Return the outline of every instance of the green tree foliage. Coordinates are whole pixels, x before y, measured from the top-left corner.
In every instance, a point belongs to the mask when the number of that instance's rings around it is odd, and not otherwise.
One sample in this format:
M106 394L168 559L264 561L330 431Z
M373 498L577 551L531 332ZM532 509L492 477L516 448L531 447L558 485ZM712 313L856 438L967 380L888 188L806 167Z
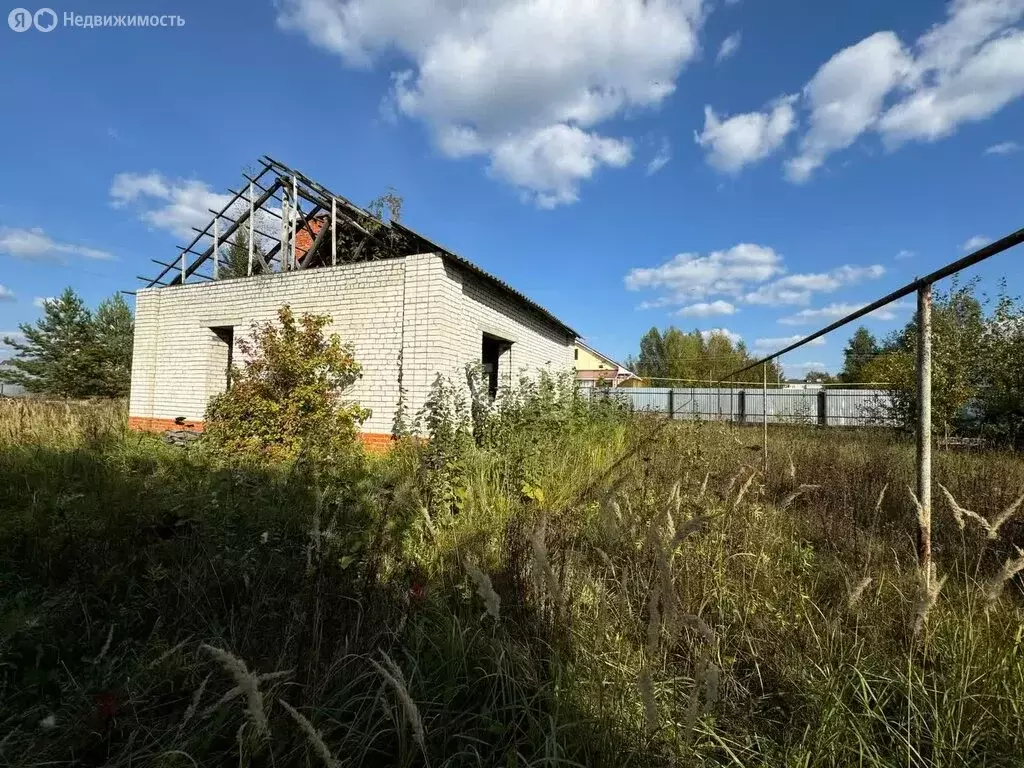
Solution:
M207 439L233 453L274 460L289 460L311 455L334 464L343 464L357 455L357 428L369 415L368 411L342 399L343 391L361 376L361 366L355 361L352 344L343 344L336 333L326 337L323 330L331 321L330 316L306 314L298 319L287 304L278 311L278 322L253 326L251 339L241 339L237 344L246 366L231 368L228 390L210 401L206 414L205 431Z
M249 245L247 227L243 225L237 229L231 242L221 256L221 261L218 267L218 279L231 279L249 276ZM262 274L264 270L256 255L265 256L258 244L254 242L253 249L252 275Z
M828 384L836 382L836 378L826 372L814 370L810 370L805 374L804 381L807 383L815 383Z
M981 342L981 352L985 374L979 389L979 404L984 422L995 435L1018 445L1024 442L1024 308L1018 299L1009 297L1003 293L998 299L994 310L986 323Z
M1016 300L1001 295L993 312L987 316L983 305L975 295L976 282L962 286L955 285L947 292L934 292L932 315L932 410L934 423L941 429L946 425L955 428L981 424L988 432L1013 440L1021 439L1020 410L1023 393L1020 352L1024 351L1024 313ZM866 367L863 375L874 381L890 383L892 403L884 409L884 416L909 426L916 422L917 400L917 354L918 330L916 316L904 328L887 339L879 355Z
M844 365L839 377L840 381L850 384L857 384L870 381L864 377L865 370L872 360L879 355L881 349L873 334L865 326L859 326L844 349Z
M127 303L120 294L116 294L100 303L93 317L94 343L94 361L96 368L97 394L110 397L127 397L130 388L134 325L133 315Z
M0 374L5 382L21 385L29 392L59 397L124 396L129 390L133 331L133 319L129 308L119 294L104 300L93 315L78 295L69 287L57 298L44 302L43 317L34 324L23 323L19 327L25 341L7 337L3 341L17 352Z
M627 366L642 377L650 379L654 385L669 384L670 380L699 382L716 381L736 370L754 361L742 341L734 343L727 335L715 333L706 336L697 330L687 333L671 326L662 332L653 326L641 339L638 357L627 360ZM737 376L734 380L749 382L761 382L763 374L760 366ZM768 382L777 382L781 376L781 369L774 361L768 364Z

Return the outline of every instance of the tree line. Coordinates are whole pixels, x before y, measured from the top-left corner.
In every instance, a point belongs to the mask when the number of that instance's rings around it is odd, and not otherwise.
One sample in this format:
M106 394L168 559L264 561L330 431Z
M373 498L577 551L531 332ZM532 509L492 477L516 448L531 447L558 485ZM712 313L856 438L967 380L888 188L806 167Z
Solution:
M754 362L756 358L751 356L742 340L734 341L728 336L720 332L705 333L698 330L685 332L671 326L663 331L653 327L640 339L639 355L627 359L626 366L642 378L649 379L654 386L668 386L673 382L717 382L738 369ZM760 366L729 378L732 381L760 383L765 374ZM782 369L775 361L767 363L767 377L770 385L777 385L782 379Z
M21 386L29 393L70 398L103 397L124 397L129 393L134 325L132 312L123 298L116 294L100 302L95 310L90 310L70 286L59 297L43 301L43 317L34 323L19 324L20 338L4 337L3 342L15 351L15 356L0 367L0 381Z

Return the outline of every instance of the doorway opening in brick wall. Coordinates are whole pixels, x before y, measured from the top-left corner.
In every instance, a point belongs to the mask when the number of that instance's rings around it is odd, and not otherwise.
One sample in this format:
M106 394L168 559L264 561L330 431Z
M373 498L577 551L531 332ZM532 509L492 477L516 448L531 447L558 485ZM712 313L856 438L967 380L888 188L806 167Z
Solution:
M502 378L510 379L511 370L510 363L510 355L513 342L485 333L482 336L481 361L487 384L489 396L493 399L497 396L498 388L502 377L498 376L501 371L506 375Z
M212 396L226 391L230 385L230 373L233 362L234 334L234 326L218 326L209 328L210 334L210 354L207 372L208 395Z

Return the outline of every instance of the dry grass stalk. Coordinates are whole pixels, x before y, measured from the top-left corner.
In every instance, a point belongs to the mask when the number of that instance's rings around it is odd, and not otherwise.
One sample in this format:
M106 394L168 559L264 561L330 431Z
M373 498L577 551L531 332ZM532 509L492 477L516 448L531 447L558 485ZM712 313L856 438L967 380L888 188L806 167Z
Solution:
M915 611L915 618L913 631L915 636L920 635L927 623L928 615L937 603L939 594L947 579L947 575L938 580L934 563L932 563L928 573L921 573L920 593Z
M670 550L674 550L677 547L690 535L701 531L707 523L714 519L715 515L703 515L689 519L684 522L676 531L670 543Z
M370 662L381 675L393 688L401 704L414 739L425 753L425 734L418 708L409 693L401 670L388 654L381 650L379 650L384 662L383 666L371 657Z
M474 583L477 593L481 598L485 605L486 612L492 616L496 621L500 619L500 596L494 591L492 583L488 575L484 573L472 562L466 562L466 568L467 572Z
M990 524L989 538L994 539L998 538L1000 529L1007 521L1013 517L1024 502L1024 493L1004 510L993 518Z
M709 625L696 615L686 614L681 619L682 623L695 631L703 640L709 644L714 644L717 639L715 632Z
M796 481L796 469L791 452L787 454L788 460L788 475L791 480Z
M781 503L779 508L783 510L787 509L798 497L809 491L818 489L821 485L809 484L801 484L797 489L786 496Z
M247 703L246 708L250 718L260 733L265 734L269 733L262 697L258 687L259 677L249 671L244 661L225 650L204 644L200 647L211 655L233 678L239 692L245 694Z
M877 514L880 511L888 488L889 483L885 483L882 488L876 501L874 509Z
M110 647L114 632L114 624L111 624L104 643L99 653L92 663L97 664L104 658Z
M742 485L732 506L733 510L736 510L740 505L758 473L752 471L747 479Z
M696 500L701 501L704 497L707 489L710 476L710 472L707 472L701 486Z
M857 583L850 591L848 599L848 609L853 610L860 602L867 587L873 582L873 577L865 576L857 582Z
M660 728L660 722L655 695L653 681L649 671L645 666L641 671L638 677L638 687L640 691L643 706L645 722L648 731L653 733Z
M727 483L723 495L723 500L728 500L736 483L743 474L746 468L741 468L738 472L731 477Z
M213 673L209 673L203 680L200 685L194 693L189 706L186 711L180 726L183 728L191 719L195 714L209 681Z
M688 742L690 741L698 718L702 710L702 689L706 688L707 682L708 662L701 662L695 671L694 684L690 697L684 722L684 739Z
M646 650L649 657L653 657L657 650L661 629L661 615L659 607L660 599L660 584L656 583L651 590L648 599L648 615L647 638Z
M230 689L219 699L213 704L203 710L202 717L207 717L215 712L221 706L246 693L242 687L237 686ZM271 682L288 677L292 674L294 670L284 670L270 673L256 675L256 680L258 685L264 683Z
M720 669L713 663L709 661L706 664L704 687L704 693L703 714L708 714L717 702L719 697L720 677Z
M540 574L546 584L552 598L561 612L564 608L564 597L561 591L556 575L551 567L545 542L544 529L543 525L529 535L533 556L535 572Z
M298 725L305 735L310 745L328 768L340 768L341 762L335 758L323 740L322 735L307 718L282 699L277 700Z
M950 506L956 522L961 530L965 530L965 518L969 518L975 520L986 532L993 539L991 526L986 518L977 513L965 508L957 502L949 490L941 484L938 484L940 489Z
M995 602L1000 596L1006 584L1024 569L1024 550L1018 547L1015 547L1019 557L1006 561L999 575L991 581L985 592L986 599L990 604Z
M157 666L168 658L176 653L187 644L188 639L185 639L166 651L149 664L147 668L152 668Z

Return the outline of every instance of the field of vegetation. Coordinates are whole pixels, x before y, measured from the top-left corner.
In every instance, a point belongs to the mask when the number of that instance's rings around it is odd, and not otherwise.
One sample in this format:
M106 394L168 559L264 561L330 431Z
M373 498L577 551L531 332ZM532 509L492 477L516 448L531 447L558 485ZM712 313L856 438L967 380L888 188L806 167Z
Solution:
M439 385L425 418L433 441L401 440L388 455L268 462L243 459L206 440L182 447L126 431L123 405L0 401L0 765L659 766L1020 766L1024 750L1024 606L1019 578L1024 464L1019 455L939 453L933 530L936 574L926 590L916 566L912 442L893 432L774 429L766 476L754 431L720 425L647 420L583 402L550 380L511 395L474 436L445 401L452 394Z

